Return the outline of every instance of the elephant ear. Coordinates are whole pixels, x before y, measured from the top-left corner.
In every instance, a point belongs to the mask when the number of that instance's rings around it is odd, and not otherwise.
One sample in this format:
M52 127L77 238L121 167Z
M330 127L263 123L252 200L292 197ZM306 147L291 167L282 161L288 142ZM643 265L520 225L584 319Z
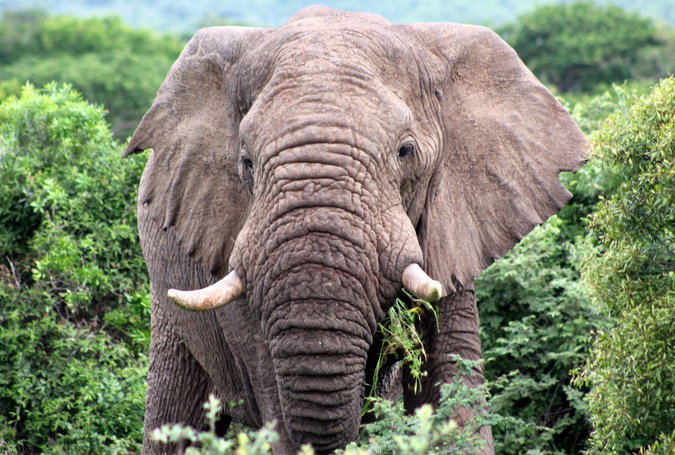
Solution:
M442 23L409 26L438 59L437 91L444 130L441 161L432 180L418 230L428 273L442 282L445 289L451 292L458 286L469 286L482 270L507 252L531 230L561 209L572 195L560 183L558 175L561 171L576 171L585 161L587 141L568 113L526 67L511 48L493 32L482 27Z
M229 254L250 202L238 174L239 139L238 130L241 114L234 95L237 82L238 63L252 39L262 31L256 29L237 27L214 27L199 31L187 45L163 82L150 109L143 118L128 145L124 156L151 148L153 151L148 160L139 188L139 216L152 221L157 230L172 230L184 251L218 277L227 271Z

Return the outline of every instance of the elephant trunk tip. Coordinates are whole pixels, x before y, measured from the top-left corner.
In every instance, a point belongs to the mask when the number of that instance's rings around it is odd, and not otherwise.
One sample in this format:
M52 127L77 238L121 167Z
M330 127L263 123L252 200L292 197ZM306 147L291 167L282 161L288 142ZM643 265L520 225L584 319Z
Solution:
M442 297L443 291L442 286L440 282L429 277L418 264L414 263L407 266L403 272L402 277L402 285L406 288L417 298L432 302L438 301Z
M227 304L240 297L244 291L244 284L235 271L232 271L226 276L212 285L205 288L191 291L182 291L174 289L170 289L167 293L169 299L179 306L185 309L195 311L200 311L218 308Z

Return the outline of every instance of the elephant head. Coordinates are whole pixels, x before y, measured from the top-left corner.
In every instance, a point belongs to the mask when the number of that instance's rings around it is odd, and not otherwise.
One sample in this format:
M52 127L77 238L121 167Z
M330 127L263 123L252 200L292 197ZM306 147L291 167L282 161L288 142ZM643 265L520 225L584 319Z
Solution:
M259 415L276 417L286 435L286 451L308 441L326 452L357 437L369 353L378 322L405 284L425 298L450 297L468 288L480 271L515 245L526 233L558 211L570 196L557 177L561 171L576 171L583 162L586 141L568 114L497 35L482 27L444 23L393 25L375 15L338 12L321 6L303 9L280 29L219 27L202 30L191 40L171 70L129 144L127 154L153 148L140 186L139 209L148 228L140 227L147 261L157 263L155 243L169 234L177 247L172 257L186 257L207 274L205 285L227 276L214 289L172 296L192 308L208 308L235 300L242 319L253 320L270 372L267 382L244 377L242 387L254 395ZM181 284L158 285L183 259L150 267L153 286L153 313L167 311L166 288ZM218 324L224 333L209 337L226 344L234 327ZM229 352L234 362L249 362L240 352Z

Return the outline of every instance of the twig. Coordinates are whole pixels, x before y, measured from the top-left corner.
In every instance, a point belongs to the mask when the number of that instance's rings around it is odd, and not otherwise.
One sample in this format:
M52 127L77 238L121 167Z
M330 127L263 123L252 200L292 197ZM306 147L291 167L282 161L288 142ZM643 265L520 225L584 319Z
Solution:
M21 290L22 286L20 281L17 275L15 267L13 262L9 256L6 256L6 259L10 266L12 273L14 279L18 290Z

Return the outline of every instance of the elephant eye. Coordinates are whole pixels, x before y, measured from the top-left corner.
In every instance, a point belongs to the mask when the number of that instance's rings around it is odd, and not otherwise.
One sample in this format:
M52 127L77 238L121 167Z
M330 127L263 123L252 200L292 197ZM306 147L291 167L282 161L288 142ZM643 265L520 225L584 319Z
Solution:
M254 168L253 162L247 153L243 152L239 158L239 174L242 184L252 193Z
M250 158L246 157L247 156L242 156L240 160L241 163L245 170L252 170L253 168L253 164Z
M413 155L415 151L415 146L412 144L408 143L403 145L399 148L398 154L398 158L403 159Z

